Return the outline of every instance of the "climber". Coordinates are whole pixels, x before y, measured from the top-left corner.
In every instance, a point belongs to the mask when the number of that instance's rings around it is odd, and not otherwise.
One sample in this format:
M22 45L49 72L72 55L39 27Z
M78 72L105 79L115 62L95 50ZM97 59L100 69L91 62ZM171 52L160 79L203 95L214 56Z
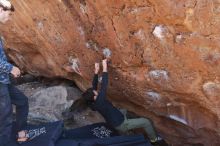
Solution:
M24 127L26 126L27 122L28 111L29 107L28 106L28 98L20 91L14 86L11 83L9 77L10 74L14 76L15 78L20 76L20 70L18 67L14 66L8 62L5 53L4 53L2 40L0 38L0 146L6 146L9 141L10 141L12 129L12 105L13 103L16 107L16 127L18 134L18 142L21 141L25 141L28 139L25 132ZM14 8L12 4L7 0L0 0L0 23L5 24L9 19L10 15L14 10Z
M108 59L103 59L105 60L102 60L103 71L102 76L102 80L101 87L99 92L97 91L98 81L99 63L95 63L95 73L93 79L92 86L93 87L88 89L82 94L83 100L84 98L86 102L89 107L93 110L97 111L103 116L107 123L113 127L121 133L123 133L129 130L139 128L144 128L145 132L147 133L150 140L153 145L163 146L167 146L166 142L160 137L157 134L150 120L145 118L129 119L127 119L126 114L127 113L124 114L121 112L115 107L112 104L109 100L107 100L106 96L108 81L108 76L107 65Z

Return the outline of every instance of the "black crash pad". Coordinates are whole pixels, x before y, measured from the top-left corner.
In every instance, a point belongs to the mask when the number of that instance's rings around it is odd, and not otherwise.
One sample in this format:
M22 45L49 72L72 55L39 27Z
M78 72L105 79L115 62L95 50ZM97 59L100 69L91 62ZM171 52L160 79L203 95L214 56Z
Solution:
M49 123L41 125L35 126L37 125L29 125L26 130L33 130L39 134L36 138L31 141L25 143L20 145L16 144L15 139L16 139L14 134L11 141L7 146L151 146L149 142L145 139L143 135L123 136L119 136L119 134L112 128L105 123L98 123L90 125L84 126L83 127L69 130L64 130L63 127L63 123L59 121L57 122Z
M13 128L13 132L12 139L7 145L8 146L54 146L54 143L61 137L63 130L63 122L59 121L58 122L54 122L40 125L29 125L24 129L27 130L32 130L30 131L36 133L37 137L30 141L26 142L22 144L17 144L16 141L15 128Z
M99 139L101 138L93 139L81 140L67 139L63 139L59 140L56 144L56 146L90 146L151 146L151 145L148 141L144 139L143 135L134 135L130 136L117 136L105 138Z

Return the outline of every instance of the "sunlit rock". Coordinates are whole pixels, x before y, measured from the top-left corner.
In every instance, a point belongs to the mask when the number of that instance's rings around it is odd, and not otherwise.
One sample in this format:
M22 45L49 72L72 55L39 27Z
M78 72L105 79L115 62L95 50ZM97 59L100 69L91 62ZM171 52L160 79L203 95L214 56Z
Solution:
M13 14L11 19L7 24L0 27L1 34L4 38L5 50L11 61L24 71L36 76L43 76L51 78L65 78L74 81L79 88L83 91L91 86L92 77L94 72L94 63L104 58L103 49L108 48L111 52L111 62L109 65L109 78L108 99L118 106L127 108L127 109L145 117L150 117L154 122L157 129L170 144L174 146L192 145L209 146L220 146L220 105L219 93L220 57L219 1L203 0L156 0L146 1L142 0L128 1L119 1L103 0L99 1L83 0L49 0L45 1L35 0L30 1L18 0L20 1L13 0L12 2L16 10ZM76 71L72 73L66 71L63 66L69 62ZM158 95L150 92L156 92L162 97L156 102L152 102L152 98L157 99ZM77 60L70 62L70 56ZM169 108L165 105L169 103L173 104ZM184 119L188 122L186 126ZM170 119L169 115L174 115ZM167 110L171 108L172 112ZM176 106L172 106L175 102Z

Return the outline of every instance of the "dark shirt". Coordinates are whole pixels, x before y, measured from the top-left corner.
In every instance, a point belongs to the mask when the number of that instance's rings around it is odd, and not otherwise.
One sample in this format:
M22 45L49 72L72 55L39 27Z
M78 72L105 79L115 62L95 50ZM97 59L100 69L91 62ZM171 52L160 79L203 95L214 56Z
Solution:
M124 116L123 115L117 108L113 106L111 102L109 102L106 98L106 94L108 82L108 73L103 71L102 78L101 88L97 97L94 103L89 106L94 110L98 111L104 118L109 125L113 127L116 127L123 123L124 120ZM98 76L99 75L95 74L93 80L93 89L96 90L97 90L98 80Z

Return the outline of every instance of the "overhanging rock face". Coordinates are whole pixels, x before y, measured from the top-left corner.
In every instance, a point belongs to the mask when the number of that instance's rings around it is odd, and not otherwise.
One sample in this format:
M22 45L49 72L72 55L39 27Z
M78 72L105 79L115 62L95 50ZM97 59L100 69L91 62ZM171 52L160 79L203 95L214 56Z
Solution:
M81 89L87 88L92 77L93 71L93 63L98 60L102 59L103 51L105 55L111 55L112 59L109 70L110 74L110 81L108 93L110 98L119 106L123 107L135 112L140 115L152 118L159 132L171 143L177 146L189 145L220 146L220 139L220 53L220 1L214 0L104 0L12 0L16 10L12 17L12 21L8 22L8 25L1 25L0 29L4 37L8 55L21 68L35 75L41 75L49 77L62 77L74 80ZM82 75L67 73L63 68L64 64L72 63L73 68L81 70Z

